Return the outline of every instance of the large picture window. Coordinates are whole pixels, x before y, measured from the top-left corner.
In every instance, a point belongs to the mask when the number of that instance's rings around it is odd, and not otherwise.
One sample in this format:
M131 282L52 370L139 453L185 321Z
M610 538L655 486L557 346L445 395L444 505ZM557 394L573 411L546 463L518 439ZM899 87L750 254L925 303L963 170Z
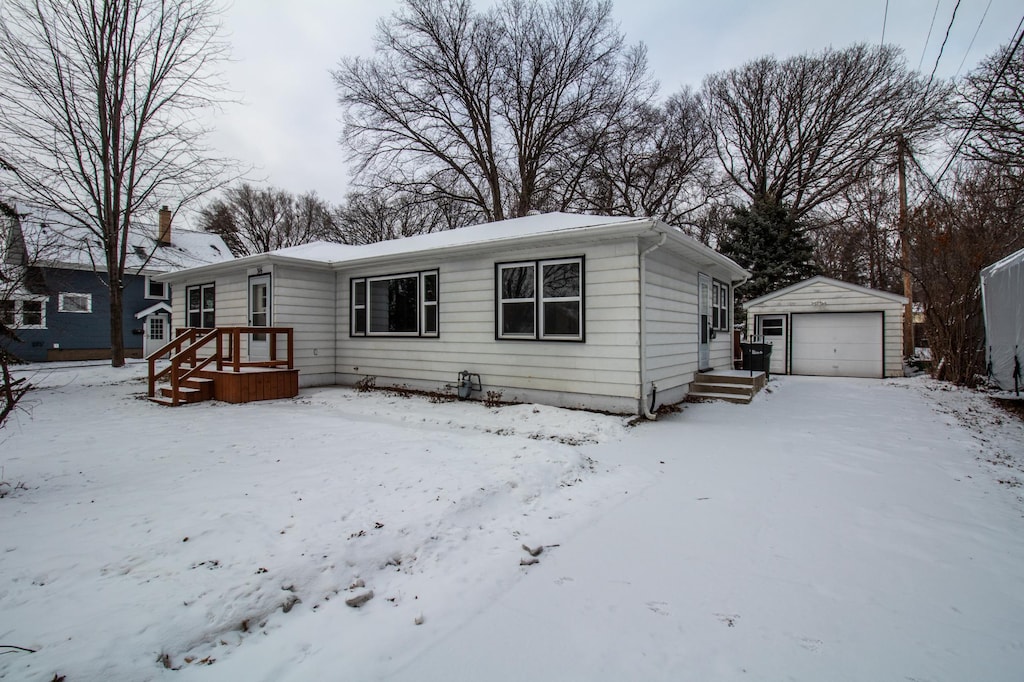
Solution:
M439 335L438 303L439 299L438 271L427 271L375 277L357 278L350 279L351 302L350 306L351 320L350 336L417 336L434 337Z
M496 264L497 320L497 338L502 339L560 341L580 341L584 340L583 277L583 257L568 258Z
M215 327L215 284L207 284L188 287L186 291L187 325L191 327L211 328Z

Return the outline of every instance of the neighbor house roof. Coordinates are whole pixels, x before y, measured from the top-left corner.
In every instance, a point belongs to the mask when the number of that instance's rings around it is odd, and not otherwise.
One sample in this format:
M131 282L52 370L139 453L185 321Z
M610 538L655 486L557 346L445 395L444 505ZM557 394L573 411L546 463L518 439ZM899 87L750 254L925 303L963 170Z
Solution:
M857 293L875 296L905 305L909 301L901 295L869 288L823 276L816 276L751 300L743 304L745 308L767 302L785 295L816 284L827 284Z
M125 267L127 274L156 274L232 260L233 256L221 237L213 234L174 228L171 232L171 244L161 244L157 238L157 226L149 224L136 223L129 231ZM43 223L21 224L29 264L72 269L105 271L106 261L101 242L93 232L83 227L56 226Z
M712 263L728 269L738 279L746 279L750 274L733 261L674 227L652 218L614 217L561 213L546 213L362 245L349 245L330 242L316 242L245 257L229 263L208 266L202 269L214 271L230 266L268 262L300 262L328 267L350 266L365 261L379 261L410 256L425 252L447 252L494 249L507 245L563 238L613 236L648 233L663 234L676 247L693 255L703 263ZM177 278L164 276L160 279L171 281Z

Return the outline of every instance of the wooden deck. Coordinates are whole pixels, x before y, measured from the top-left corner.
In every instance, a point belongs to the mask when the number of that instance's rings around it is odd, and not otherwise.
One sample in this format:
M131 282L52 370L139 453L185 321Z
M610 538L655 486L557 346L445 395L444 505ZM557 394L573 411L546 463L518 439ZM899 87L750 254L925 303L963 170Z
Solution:
M148 399L163 405L173 406L210 400L238 403L295 397L298 393L298 372L293 363L293 330L289 328L243 327L220 327L211 329L178 329L174 340L149 356ZM242 337L249 334L266 334L269 339L269 359L257 361L241 360ZM166 356L170 365L158 371L156 362ZM278 336L285 336L283 358L279 353Z

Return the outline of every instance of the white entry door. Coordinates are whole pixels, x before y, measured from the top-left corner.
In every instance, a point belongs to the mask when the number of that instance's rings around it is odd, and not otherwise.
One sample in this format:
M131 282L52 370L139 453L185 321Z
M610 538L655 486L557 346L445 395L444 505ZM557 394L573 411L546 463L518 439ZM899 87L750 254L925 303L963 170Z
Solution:
M249 327L271 327L271 296L270 275L262 275L249 278ZM270 360L269 344L270 342L268 333L251 333L248 340L248 350L249 360L253 362Z
M711 322L710 314L711 308L711 278L704 274L698 274L698 356L699 370L705 370L710 369L710 344Z
M165 345L170 342L170 322L168 314L160 312L149 315L144 318L144 329L143 356L147 357Z

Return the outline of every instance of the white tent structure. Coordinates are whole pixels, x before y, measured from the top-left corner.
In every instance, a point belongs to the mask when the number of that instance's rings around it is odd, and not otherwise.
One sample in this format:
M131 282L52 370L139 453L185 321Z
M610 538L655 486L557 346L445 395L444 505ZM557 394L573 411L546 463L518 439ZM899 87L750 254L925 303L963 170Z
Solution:
M1024 365L1024 248L981 270L981 288L986 334L986 356L990 374L1001 389L1018 391L1024 388L1024 377L1021 372Z

